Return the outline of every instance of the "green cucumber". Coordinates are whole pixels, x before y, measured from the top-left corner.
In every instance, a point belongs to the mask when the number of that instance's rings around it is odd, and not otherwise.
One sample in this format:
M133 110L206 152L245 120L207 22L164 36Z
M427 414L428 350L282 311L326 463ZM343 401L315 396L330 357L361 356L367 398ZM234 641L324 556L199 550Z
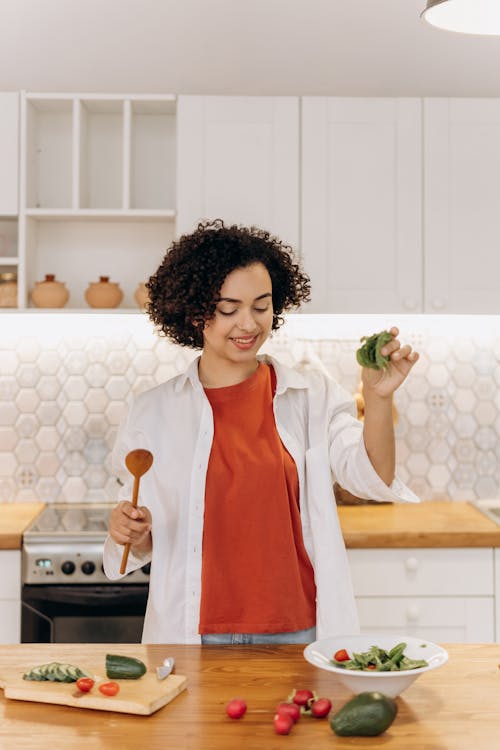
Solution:
M383 733L393 722L397 713L397 705L394 700L378 692L365 692L357 695L345 704L330 720L332 730L339 736L377 736Z
M143 676L147 670L146 665L140 660L134 657L106 654L106 674L109 679L137 679Z

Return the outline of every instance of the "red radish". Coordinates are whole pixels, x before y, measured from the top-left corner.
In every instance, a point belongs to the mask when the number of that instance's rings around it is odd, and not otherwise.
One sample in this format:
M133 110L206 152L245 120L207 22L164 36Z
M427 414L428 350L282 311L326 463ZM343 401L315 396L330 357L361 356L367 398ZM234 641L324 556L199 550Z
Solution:
M293 719L288 715L283 713L279 713L274 716L274 727L277 734L283 735L287 735L291 731L293 724Z
M312 717L319 718L323 718L328 715L331 709L332 705L330 700L326 698L320 698L310 703L310 712Z
M233 698L226 706L226 713L230 718L235 719L239 719L243 717L247 709L247 705L245 701L241 699Z
M276 708L276 713L280 715L288 715L292 719L294 723L298 721L300 717L300 707L296 703L290 702L280 702Z
M311 699L315 699L315 695L312 691L305 689L295 690L290 697L293 702L299 706L306 706Z
M339 649L334 655L334 660L338 661L340 662L349 660L350 658L346 650L347 649Z

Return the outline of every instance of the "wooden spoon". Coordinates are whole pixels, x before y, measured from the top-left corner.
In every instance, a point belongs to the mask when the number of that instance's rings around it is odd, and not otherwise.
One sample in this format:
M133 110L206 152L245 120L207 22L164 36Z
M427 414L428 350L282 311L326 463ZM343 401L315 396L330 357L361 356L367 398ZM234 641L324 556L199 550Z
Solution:
M148 471L153 462L153 456L150 451L143 449L136 449L129 452L125 458L125 463L129 471L134 477L133 494L131 502L133 507L137 507L140 477ZM130 543L125 543L120 570L120 574L124 575L130 549Z

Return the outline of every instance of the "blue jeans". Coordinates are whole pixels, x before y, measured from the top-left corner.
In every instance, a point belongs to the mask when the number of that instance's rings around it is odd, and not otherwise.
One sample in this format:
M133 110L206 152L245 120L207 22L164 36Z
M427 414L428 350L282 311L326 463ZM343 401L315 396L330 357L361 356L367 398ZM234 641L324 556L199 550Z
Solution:
M201 641L203 645L230 645L253 644L307 644L316 640L316 627L303 630L287 632L267 633L245 633L201 634Z

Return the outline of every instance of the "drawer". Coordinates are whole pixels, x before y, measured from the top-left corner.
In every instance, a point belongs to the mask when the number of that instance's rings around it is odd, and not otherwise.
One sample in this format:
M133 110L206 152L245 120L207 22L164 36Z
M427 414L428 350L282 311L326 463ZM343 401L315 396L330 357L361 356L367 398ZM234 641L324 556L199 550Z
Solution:
M443 643L448 642L494 642L494 597L442 597L438 598L428 597L415 598L409 597L361 597L356 599L362 631L368 632L393 633L399 635L407 635Z
M489 548L458 548L436 549L411 548L407 549L347 549L355 595L360 596L383 595L393 596L424 595L461 595L488 596L494 594L494 573L493 550Z
M0 583L0 599L15 599L19 600L21 595L21 553L17 550L4 550L0 552L0 568L1 572Z

